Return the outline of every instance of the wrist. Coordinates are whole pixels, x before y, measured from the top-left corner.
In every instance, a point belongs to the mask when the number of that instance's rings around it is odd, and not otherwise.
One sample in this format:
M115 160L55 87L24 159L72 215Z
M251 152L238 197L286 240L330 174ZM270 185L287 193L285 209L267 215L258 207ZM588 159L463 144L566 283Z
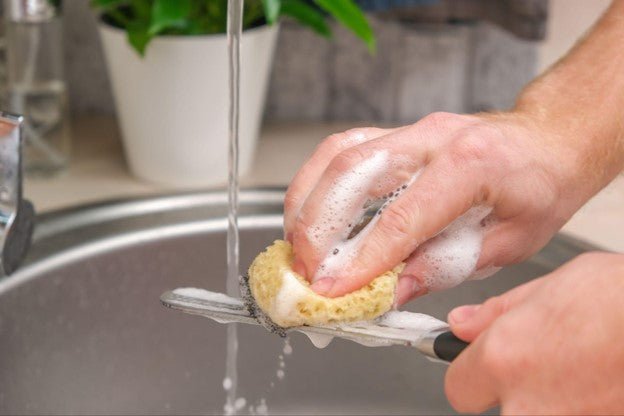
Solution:
M539 141L547 160L557 177L564 196L572 201L578 208L610 182L624 167L624 124L612 118L600 114L600 109L589 108L583 103L570 102L566 99L554 98L545 85L538 85L539 88L530 88L521 94L512 113L524 125L528 127L534 140Z

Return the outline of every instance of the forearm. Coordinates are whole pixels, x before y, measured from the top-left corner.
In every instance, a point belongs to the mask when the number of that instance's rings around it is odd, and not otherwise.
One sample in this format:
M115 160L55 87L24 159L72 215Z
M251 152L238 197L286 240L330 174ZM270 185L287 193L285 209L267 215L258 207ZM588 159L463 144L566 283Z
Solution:
M574 47L571 52L548 71L524 89L518 98L515 111L532 119L544 130L543 140L547 140L560 159L563 169L568 169L571 183L575 184L576 199L586 200L612 180L624 168L624 50L622 43L624 36L624 0L616 0L587 36Z

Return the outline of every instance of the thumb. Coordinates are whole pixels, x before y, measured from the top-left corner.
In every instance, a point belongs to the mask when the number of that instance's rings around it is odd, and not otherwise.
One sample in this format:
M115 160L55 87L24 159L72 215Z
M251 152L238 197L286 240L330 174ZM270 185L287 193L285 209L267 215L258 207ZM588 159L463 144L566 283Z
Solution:
M482 304L476 305L466 305L455 308L448 315L448 321L452 331L456 336L467 342L472 342L477 336L488 328L496 319L524 301L543 281L543 278L539 278L519 286L501 295L489 299Z

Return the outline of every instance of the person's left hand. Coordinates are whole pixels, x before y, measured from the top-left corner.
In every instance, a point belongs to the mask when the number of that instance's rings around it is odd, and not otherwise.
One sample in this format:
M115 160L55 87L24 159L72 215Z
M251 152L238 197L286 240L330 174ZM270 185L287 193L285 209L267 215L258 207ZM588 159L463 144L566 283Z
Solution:
M503 414L624 414L624 254L591 253L582 255L546 276L518 287L481 305L470 305L457 308L448 315L451 328L457 336L472 343L449 367L446 377L446 394L453 407L460 412L480 412L496 405L501 405Z

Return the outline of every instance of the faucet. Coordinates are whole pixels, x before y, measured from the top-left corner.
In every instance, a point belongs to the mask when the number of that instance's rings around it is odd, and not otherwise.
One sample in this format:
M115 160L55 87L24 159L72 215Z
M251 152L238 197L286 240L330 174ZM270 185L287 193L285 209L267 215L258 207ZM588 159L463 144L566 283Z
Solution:
M0 111L0 276L9 275L18 267L25 256L31 242L34 225L35 213L32 203L22 198L22 129L23 117Z

